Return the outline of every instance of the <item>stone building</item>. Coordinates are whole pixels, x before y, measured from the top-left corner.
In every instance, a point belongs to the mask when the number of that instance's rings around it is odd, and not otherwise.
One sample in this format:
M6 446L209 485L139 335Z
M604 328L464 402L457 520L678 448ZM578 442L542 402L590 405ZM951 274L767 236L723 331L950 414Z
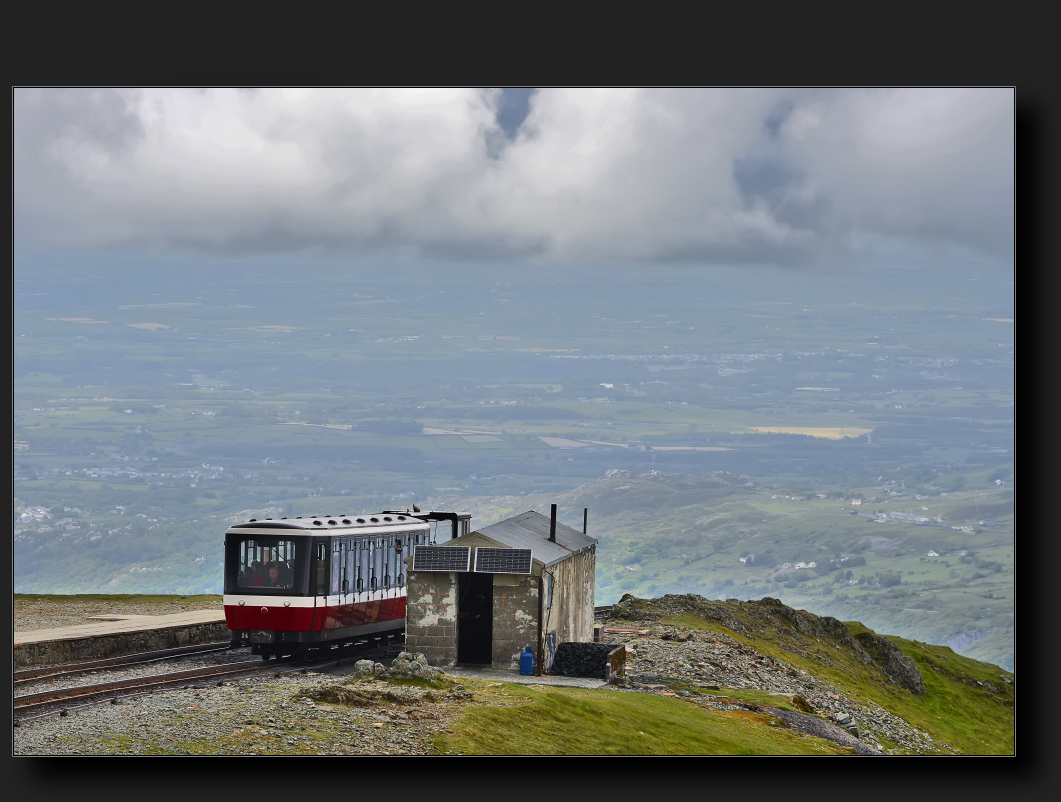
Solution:
M551 518L531 510L433 547L419 547L407 560L406 642L408 651L424 653L432 665L477 664L518 671L520 653L529 645L536 654L539 669L549 672L557 645L562 642L589 642L593 636L596 540L575 529L555 521L555 504Z

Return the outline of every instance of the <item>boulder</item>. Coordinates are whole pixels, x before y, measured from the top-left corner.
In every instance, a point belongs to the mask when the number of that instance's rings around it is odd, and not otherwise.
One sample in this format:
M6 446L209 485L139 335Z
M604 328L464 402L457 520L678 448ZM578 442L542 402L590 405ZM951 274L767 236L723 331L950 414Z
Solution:
M402 651L394 660L390 669L390 676L395 677L415 678L431 680L435 679L443 673L441 669L429 665L425 656L419 653L415 654Z
M373 661L369 660L358 660L354 666L354 673L360 677L366 677L373 676L374 672L373 670L374 666Z
M691 633L672 630L667 630L660 635L661 640L670 640L680 642L696 641L695 635Z

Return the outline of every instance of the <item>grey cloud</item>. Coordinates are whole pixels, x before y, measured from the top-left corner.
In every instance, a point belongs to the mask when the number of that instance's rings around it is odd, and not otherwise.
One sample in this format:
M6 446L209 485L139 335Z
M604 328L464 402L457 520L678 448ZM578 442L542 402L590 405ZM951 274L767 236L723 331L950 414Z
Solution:
M792 100L786 99L778 104L770 113L763 122L763 127L770 139L775 140L778 138L781 127L793 110L794 106Z
M852 237L891 239L911 247L952 243L1008 258L1012 252L1013 174L1012 93L1004 90L679 90L623 91L439 90L430 92L303 90L135 91L18 89L14 94L15 242L198 248L227 254L322 248L336 251L410 247L426 255L454 259L599 259L838 265L854 260Z
M507 88L502 90L497 110L497 121L500 128L509 139L514 138L529 113L532 96L535 91L533 88Z

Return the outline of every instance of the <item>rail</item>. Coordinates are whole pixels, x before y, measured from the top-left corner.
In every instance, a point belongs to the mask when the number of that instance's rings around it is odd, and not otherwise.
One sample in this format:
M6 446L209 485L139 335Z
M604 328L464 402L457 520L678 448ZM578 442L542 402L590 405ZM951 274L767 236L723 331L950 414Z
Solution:
M68 711L103 703L118 704L121 700L155 692L174 685L187 685L196 681L254 673L273 673L276 678L298 671L305 673L312 664L318 671L341 667L343 660L358 659L370 656L390 656L403 645L379 638L358 642L345 649L336 649L335 655L282 658L275 663L256 660L202 667L188 670L128 679L114 682L70 687L13 697L13 712L47 708L67 702L89 700L82 704L65 705L58 711L60 716L66 716ZM13 726L51 714L45 712L37 715L16 717ZM78 664L78 670L95 670L83 664ZM174 657L187 656L197 652L186 652L182 655L168 655ZM280 669L278 664L291 667ZM51 675L38 678L49 679ZM91 661L95 663L112 661Z
M215 643L165 649L85 662L28 669L14 672L13 680L14 686L93 671L112 668L119 668L227 650L232 647L228 641Z
M70 687L13 697L13 709L17 711L39 707L73 699L85 699L132 689L151 688L184 682L263 670L263 663L257 660L231 664L210 666L194 669L96 684Z

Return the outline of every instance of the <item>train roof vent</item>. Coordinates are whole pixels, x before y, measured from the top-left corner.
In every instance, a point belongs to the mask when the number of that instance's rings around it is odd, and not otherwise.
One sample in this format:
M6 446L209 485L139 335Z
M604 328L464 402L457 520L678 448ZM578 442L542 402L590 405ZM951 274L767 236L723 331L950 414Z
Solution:
M335 525L338 523L334 520L329 520L326 522L330 525Z
M258 520L254 518L251 519L249 519L249 522L255 522Z
M406 517L402 515L398 515L398 520L402 521L406 520Z
M352 521L348 518L344 518L342 521L343 524L350 524L351 522Z
M313 520L313 524L318 526L322 524L323 523L319 520Z
M385 516L383 520L389 522L392 521L392 518L388 516Z
M379 521L379 519L375 517L374 517L370 519L373 523L378 523Z
M357 522L362 524L366 523L365 519L363 518L359 518L358 517Z
M268 518L264 519L266 520L272 520L272 518L270 517Z
M285 516L286 517L282 517L281 520L285 520L289 519Z
M302 519L303 516L297 516L296 519Z

